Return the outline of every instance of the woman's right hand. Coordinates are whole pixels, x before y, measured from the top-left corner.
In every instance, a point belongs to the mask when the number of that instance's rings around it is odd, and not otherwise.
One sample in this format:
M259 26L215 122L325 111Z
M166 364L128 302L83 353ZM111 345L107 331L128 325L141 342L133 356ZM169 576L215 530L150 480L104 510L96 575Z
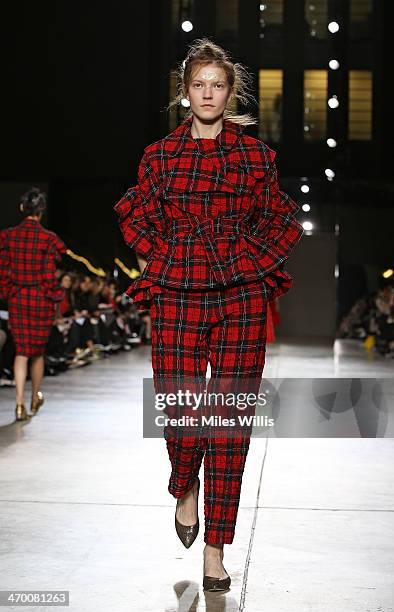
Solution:
M137 259L141 274L144 270L147 264L147 260L146 260L138 255L137 254Z

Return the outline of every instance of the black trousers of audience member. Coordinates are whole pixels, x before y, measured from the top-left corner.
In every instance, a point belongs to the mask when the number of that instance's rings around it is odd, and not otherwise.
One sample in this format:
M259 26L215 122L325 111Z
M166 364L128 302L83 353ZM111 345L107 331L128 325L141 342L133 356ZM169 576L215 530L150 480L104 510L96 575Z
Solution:
M66 350L67 353L73 353L78 348L85 348L88 341L93 341L93 343L98 344L108 345L110 341L110 334L109 330L101 318L98 318L98 322L93 324L89 318L87 317L82 325L75 322L72 323L68 335L68 340Z
M1 325L1 329L3 329L7 336L7 338L0 352L0 372L5 369L13 371L13 365L15 357L15 347L11 332L10 331L6 322L2 320Z
M83 348L87 346L87 342L90 340L94 341L94 333L93 326L89 318L85 318L84 324L80 325L74 321L71 325L68 334L68 339L66 349L66 353L72 353L78 348Z
M93 331L94 339L93 337L94 342L106 346L110 343L110 331L108 327L100 317L97 324L93 324Z
M376 336L377 348L384 351L389 350L389 345L394 339L394 324L389 322L389 318L385 315L381 315L376 318L376 322L378 327L379 332Z
M66 350L66 345L64 336L62 332L54 325L51 330L48 341L46 347L45 353L53 357L61 357L65 356Z

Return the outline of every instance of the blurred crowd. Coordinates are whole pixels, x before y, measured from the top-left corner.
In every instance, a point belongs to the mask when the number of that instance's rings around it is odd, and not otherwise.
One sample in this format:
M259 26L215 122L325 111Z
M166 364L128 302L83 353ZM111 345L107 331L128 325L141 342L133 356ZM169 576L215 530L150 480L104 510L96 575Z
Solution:
M107 358L111 354L121 351L129 351L143 344L151 344L151 323L148 309L142 312L122 294L115 280L98 277L92 275L58 271L59 281L64 290L64 298L59 304L45 352L45 374L54 376L68 369L86 366L99 359ZM0 386L13 386L13 364L15 353L12 335L8 326L8 314L6 301L0 304Z
M363 340L367 348L372 348L382 355L389 357L394 357L394 286L389 285L382 289L359 299L355 303L348 314L342 319L339 330L339 337L344 338L355 338Z
M58 271L59 281L64 290L64 298L59 304L45 352L45 374L53 376L69 369L82 367L120 351L129 351L139 346L151 343L151 323L149 310L141 310L127 299L114 279L98 277L93 275ZM382 289L357 300L348 313L341 321L338 333L338 337L363 340L366 346L387 357L394 357L394 285L389 285ZM0 302L0 386L13 386L13 365L15 350L10 330L8 326L7 302Z

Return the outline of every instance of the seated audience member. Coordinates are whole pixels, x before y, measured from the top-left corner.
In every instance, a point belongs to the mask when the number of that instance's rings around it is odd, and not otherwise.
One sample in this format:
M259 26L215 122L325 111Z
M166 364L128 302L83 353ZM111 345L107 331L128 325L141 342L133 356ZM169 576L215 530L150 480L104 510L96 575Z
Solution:
M388 357L394 357L394 287L387 287L379 291L375 301L376 305L376 312L374 321L376 337L376 348L379 353Z
M0 299L0 386L15 386L13 370L13 366L15 355L15 346L8 325L8 309L6 301Z
M68 272L64 272L60 277L60 284L65 290L63 299L60 303L59 307L60 315L63 317L70 317L73 313L73 309L71 301L72 288L73 282L73 278L72 274Z
M77 349L81 350L85 349L85 353L93 352L94 348L94 334L93 327L90 320L90 313L93 313L96 306L96 300L92 292L92 281L91 277L87 275L83 275L79 280L77 288L71 292L71 305L73 309L73 320L68 334L67 353L74 353Z
M375 340L375 350L379 353L388 357L394 357L394 287L389 285L376 292L371 293L366 297L361 298L355 302L350 311L342 320L339 329L339 337L359 339L364 339L369 336L373 336Z

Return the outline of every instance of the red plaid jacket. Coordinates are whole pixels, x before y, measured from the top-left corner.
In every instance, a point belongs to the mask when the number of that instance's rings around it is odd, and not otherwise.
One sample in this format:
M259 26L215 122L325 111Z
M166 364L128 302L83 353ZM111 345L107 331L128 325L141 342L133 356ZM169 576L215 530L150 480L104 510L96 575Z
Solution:
M225 118L222 130L215 139L194 139L191 134L191 117L166 137L146 147L138 171L138 185L130 187L115 207L125 242L147 261L145 271L125 292L136 302L148 300L162 286L181 289L203 289L224 287L256 280L265 284L270 301L288 290L292 284L291 276L282 268L284 263L303 233L302 226L294 219L299 207L287 194L279 190L275 157L276 153L263 142L243 133L243 127Z
M64 292L55 276L56 270L56 260L61 259L61 254L66 252L66 247L56 234L46 229L36 220L26 217L19 225L9 228L0 231L0 296L7 300L17 292L20 286L39 286L47 297L54 301L60 301L63 297Z

